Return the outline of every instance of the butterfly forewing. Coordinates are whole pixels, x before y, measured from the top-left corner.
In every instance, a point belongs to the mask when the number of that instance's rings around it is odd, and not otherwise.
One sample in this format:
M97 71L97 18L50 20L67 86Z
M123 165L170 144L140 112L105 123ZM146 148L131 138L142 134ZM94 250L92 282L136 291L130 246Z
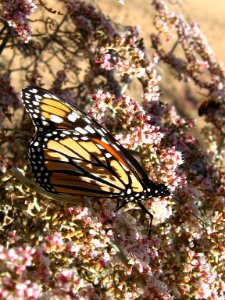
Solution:
M30 115L37 131L40 132L56 129L74 130L77 134L90 135L92 134L92 137L99 137L103 142L105 139L105 145L112 145L117 154L126 161L133 173L140 179L144 178L147 179L146 173L140 165L126 149L125 149L102 127L93 119L76 107L69 104L62 98L53 94L50 92L37 87L28 87L22 90L22 98L26 108Z
M33 173L37 182L48 191L55 193L67 193L77 195L84 194L88 196L103 197L119 197L126 192L127 189L131 187L136 190L142 191L143 187L131 172L126 162L122 158L118 159L118 156L112 147L108 145L108 149L104 148L101 140L94 138L88 138L81 133L78 137L73 131L55 130L51 133L50 132L36 135L30 144L30 153L29 155ZM81 139L85 136L85 140Z
M73 130L76 124L78 130L80 125L75 122L80 120L84 120L84 116L83 112L67 103L61 98L49 92L39 88L35 87L31 87L23 89L23 101L25 105L26 109L29 113L35 126L36 130L40 132L49 130L54 128L59 129L64 129ZM85 115L85 125L91 124L91 118L87 115ZM82 131L82 128L79 130Z

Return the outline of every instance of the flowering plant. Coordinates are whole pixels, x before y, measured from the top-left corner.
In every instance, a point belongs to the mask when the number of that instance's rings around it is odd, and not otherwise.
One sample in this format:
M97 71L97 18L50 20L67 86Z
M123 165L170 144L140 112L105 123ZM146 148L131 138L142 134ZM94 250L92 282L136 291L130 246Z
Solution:
M170 12L164 0L153 0L151 4L156 13L154 24L158 34L151 34L151 43L155 53L150 55L145 47L140 28L116 24L95 7L83 0L57 0L57 10L51 9L51 2L20 0L3 0L0 7L1 33L0 52L2 56L0 76L0 140L1 194L0 299L224 299L225 292L224 251L225 178L223 169L225 116L224 68L218 62L205 37L196 24L186 22L183 16ZM29 180L31 172L27 162L27 144L32 135L30 119L25 112L18 95L19 88L28 84L42 86L63 97L86 111L113 134L121 144L135 155L154 182L167 184L171 191L171 198L151 198L143 204L154 215L151 238L147 236L146 228L147 220L133 204L116 212L116 203L109 199L80 199L74 204L53 201ZM201 131L197 128L195 120L172 101L166 103L162 85L164 73L159 76L159 66L168 65L174 76L173 81L192 81L197 88L205 93L205 100L200 106L195 98L192 103L192 109L205 119ZM129 88L139 83L138 97L132 97ZM175 45L170 51L166 51L165 44L171 42ZM183 49L183 55L179 56L178 48ZM33 33L30 40L32 23ZM186 101L183 95L182 104Z

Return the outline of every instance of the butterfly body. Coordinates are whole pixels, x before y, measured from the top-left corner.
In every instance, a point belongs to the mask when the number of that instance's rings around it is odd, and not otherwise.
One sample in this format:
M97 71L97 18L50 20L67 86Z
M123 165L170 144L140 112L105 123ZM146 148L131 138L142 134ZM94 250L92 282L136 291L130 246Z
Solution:
M22 98L26 108L35 126L36 132L29 145L29 158L34 176L37 183L43 187L46 191L57 194L70 194L76 196L84 196L122 199L124 203L131 202L135 202L142 207L141 202L153 197L161 197L170 195L168 188L163 184L156 184L148 178L147 174L133 156L120 144L101 126L96 121L76 107L69 104L63 99L43 89L36 87L26 87L22 93Z

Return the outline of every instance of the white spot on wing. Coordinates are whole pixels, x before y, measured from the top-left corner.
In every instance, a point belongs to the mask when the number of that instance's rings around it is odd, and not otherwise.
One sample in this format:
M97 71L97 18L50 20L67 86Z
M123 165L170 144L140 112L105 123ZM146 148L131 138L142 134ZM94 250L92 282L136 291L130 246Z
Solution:
M50 98L51 98L53 97L49 94L44 94L43 97Z
M85 130L86 130L90 133L95 133L95 130L89 125L88 124L85 128Z
M118 146L114 144L113 147L115 149L118 151L119 151L121 150L117 147Z
M104 133L102 129L97 129L97 132L101 134L102 135L104 135Z
M128 195L132 193L131 189L127 189L127 193Z
M78 127L77 126L76 131L82 134L87 134L87 131L80 127Z
M87 123L91 124L93 122L87 117L84 118L84 119Z
M66 135L70 135L70 132L63 130L65 131L61 131Z
M79 115L74 112L72 112L72 113L67 116L69 117L67 117L69 121L74 122L79 118Z
M56 123L62 123L63 121L64 120L60 117L52 114L50 116L50 120Z
M105 148L100 145L97 145L98 148L102 150Z
M103 140L101 141L105 143L108 144L107 140L104 138L100 139Z

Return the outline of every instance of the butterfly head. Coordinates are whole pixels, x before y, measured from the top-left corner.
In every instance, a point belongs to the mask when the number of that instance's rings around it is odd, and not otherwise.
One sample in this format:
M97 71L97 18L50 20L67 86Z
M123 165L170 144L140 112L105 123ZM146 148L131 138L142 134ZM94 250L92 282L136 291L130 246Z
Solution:
M147 193L150 198L159 197L166 197L170 195L171 193L168 187L164 184L153 184L151 181L151 187L148 187L147 189Z

